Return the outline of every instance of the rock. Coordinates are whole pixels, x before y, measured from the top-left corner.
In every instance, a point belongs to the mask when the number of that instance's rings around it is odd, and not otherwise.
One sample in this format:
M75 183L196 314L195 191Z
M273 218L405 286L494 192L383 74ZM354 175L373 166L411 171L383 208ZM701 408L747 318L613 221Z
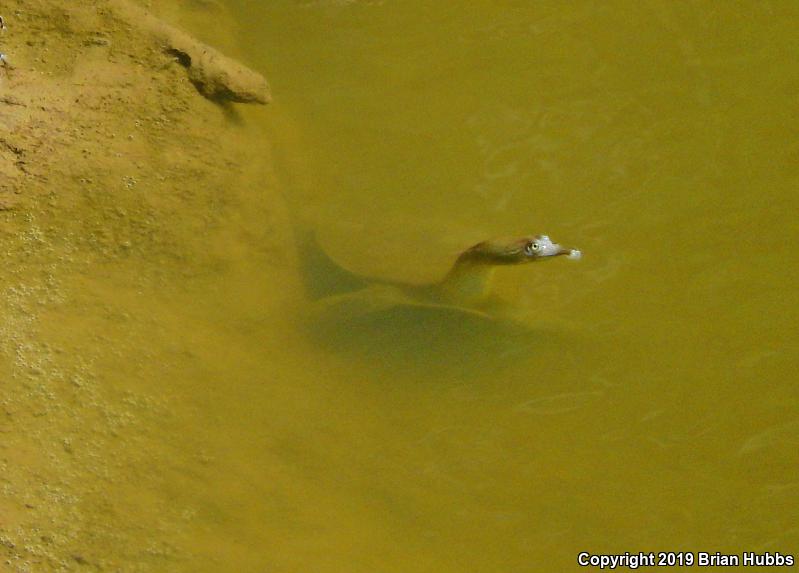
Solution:
M117 14L132 25L145 30L156 38L165 51L176 56L177 61L187 68L189 78L201 94L211 100L221 102L228 101L240 103L250 103L267 104L271 99L270 87L262 75L184 32L181 31L125 0L114 0L113 5Z
M271 99L270 89L264 77L237 61L227 57L216 50L181 32L174 30L168 39L168 51L176 55L178 59L187 69L189 78L201 94L214 101L230 101L240 103L252 103L267 104Z

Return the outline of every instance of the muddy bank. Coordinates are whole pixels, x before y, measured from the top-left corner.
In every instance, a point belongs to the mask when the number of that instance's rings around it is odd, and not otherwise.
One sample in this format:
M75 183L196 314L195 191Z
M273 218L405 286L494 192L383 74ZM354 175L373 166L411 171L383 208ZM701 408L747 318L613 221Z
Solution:
M206 49L191 35L176 31L214 27L215 37L232 28L224 11L213 2L156 3L150 7L165 14L177 27L146 18L136 7L125 13L125 3L100 1L12 0L1 7L7 28L0 38L0 48L10 64L0 68L0 249L3 259L0 275L0 483L0 569L12 571L141 571L198 570L188 532L198 511L166 476L214 464L201 431L189 436L173 425L174 412L183 406L179 392L169 388L169 372L188 368L195 359L174 342L181 327L169 324L169 304L160 315L140 302L155 292L168 291L175 300L191 300L193 286L235 265L235 249L253 249L262 267L284 273L287 230L272 180L268 149L248 118L269 108L243 109L228 101L268 101L268 87L242 65ZM147 384L127 387L108 381L123 373L128 380L163 379L164 393L153 393Z

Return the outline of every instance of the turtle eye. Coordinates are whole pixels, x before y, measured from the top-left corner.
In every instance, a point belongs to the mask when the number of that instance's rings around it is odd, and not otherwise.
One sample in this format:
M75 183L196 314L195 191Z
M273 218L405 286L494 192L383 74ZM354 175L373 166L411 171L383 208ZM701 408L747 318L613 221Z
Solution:
M525 250L528 255L532 255L538 252L540 248L540 246L538 242L533 241L526 244Z

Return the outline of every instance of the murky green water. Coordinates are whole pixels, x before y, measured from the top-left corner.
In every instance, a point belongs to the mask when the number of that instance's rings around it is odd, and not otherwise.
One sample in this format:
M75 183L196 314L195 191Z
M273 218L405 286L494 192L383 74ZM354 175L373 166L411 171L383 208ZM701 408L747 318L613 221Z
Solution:
M443 272L451 253L484 237L542 231L584 248L584 261L508 270L500 275L499 291L518 302L527 321L541 336L504 354L487 338L462 350L458 341L418 354L420 361L365 358L354 350L303 379L307 389L320 385L312 422L296 417L297 449L307 461L313 494L295 498L296 511L308 510L318 531L293 536L292 562L316 569L497 571L566 570L580 550L596 552L653 550L792 551L799 549L798 400L796 385L796 189L799 182L795 10L786 4L562 3L478 2L456 7L417 2L278 2L263 6L236 1L251 59L268 72L278 97L265 125L284 157L281 169L294 203L313 221L329 251L358 271L421 280ZM263 528L281 531L280 520L265 514ZM326 546L324 557L310 553L318 542ZM274 118L289 114L291 128Z
M191 224L174 226L197 254L101 269L60 280L73 295L82 318L53 315L37 328L44 340L90 360L108 395L138 414L135 432L119 417L121 441L95 436L95 445L108 453L110 478L99 475L87 530L103 530L104 496L115 500L115 523L127 523L148 550L131 549L131 560L154 570L261 571L570 571L579 552L670 551L799 551L799 399L796 342L799 146L797 12L789 3L752 2L735 4L473 2L459 6L418 2L230 2L241 29L246 59L269 75L276 97L272 106L245 119L259 122L276 161L277 179L293 216L316 230L326 251L355 271L421 282L440 276L459 250L487 237L544 232L585 252L579 264L563 260L500 271L496 287L530 329L522 335L443 317L424 324L384 319L371 331L316 332L306 323L292 254L262 252L256 216L268 208L252 189L235 195L227 228L206 237L193 238Z

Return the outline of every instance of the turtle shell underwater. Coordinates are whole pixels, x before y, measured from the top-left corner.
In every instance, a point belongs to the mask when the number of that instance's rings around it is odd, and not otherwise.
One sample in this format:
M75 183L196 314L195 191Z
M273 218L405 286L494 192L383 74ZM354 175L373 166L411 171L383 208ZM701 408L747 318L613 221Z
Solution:
M548 344L560 344L562 329L515 320L513 307L491 295L491 281L495 268L564 258L580 259L580 250L561 246L545 235L540 235L483 241L463 251L440 280L426 284L415 284L358 275L337 264L318 245L310 233L300 245L300 261L307 294L311 300L307 307L307 326L311 338L320 346L336 351L350 352L395 371L412 372L417 370L426 376L435 368L442 374L461 376L488 370L498 371Z

